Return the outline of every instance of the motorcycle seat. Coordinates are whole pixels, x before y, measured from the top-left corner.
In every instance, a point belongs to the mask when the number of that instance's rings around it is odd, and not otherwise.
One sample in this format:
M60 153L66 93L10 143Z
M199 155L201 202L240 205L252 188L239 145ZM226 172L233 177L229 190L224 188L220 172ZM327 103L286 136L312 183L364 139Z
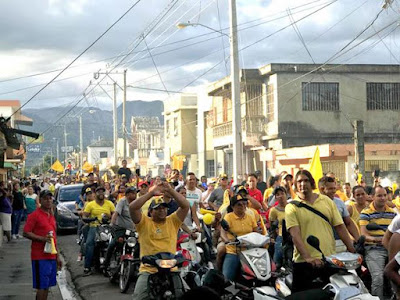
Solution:
M292 290L293 276L291 273L285 276L285 283L290 290Z

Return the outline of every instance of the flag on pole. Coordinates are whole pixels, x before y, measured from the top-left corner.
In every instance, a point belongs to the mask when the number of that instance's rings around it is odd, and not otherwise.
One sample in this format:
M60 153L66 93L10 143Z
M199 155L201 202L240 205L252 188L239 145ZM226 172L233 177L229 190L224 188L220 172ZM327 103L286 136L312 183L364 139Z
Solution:
M64 168L60 162L59 160L56 160L51 167L51 169L59 173L63 173L64 172Z
M320 152L318 147L317 147L311 162L309 170L313 177L317 185L318 183L318 181L323 177L323 173L322 166L320 159Z

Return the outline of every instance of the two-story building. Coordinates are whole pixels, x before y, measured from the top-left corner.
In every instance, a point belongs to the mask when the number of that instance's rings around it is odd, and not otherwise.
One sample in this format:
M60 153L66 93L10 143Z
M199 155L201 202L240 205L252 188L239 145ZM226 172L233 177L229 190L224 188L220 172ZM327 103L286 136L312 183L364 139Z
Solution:
M324 171L335 170L340 175L342 180L350 180L351 169L350 165L354 162L353 129L353 121L361 119L364 123L366 158L366 171L371 171L379 166L382 171L399 170L399 158L397 154L397 144L400 139L400 73L397 65L325 65L301 64L273 64L265 65L259 69L242 70L240 78L241 84L242 135L244 150L242 163L246 173L264 169L264 177L269 172L273 174L283 170L294 172L298 169L306 166L316 145L327 145L321 155ZM232 160L231 84L229 78L225 78L209 86L208 94L213 97L213 106L210 112L212 122L216 168L220 167L225 172L230 173Z
M174 169L174 166L184 172L188 170L197 170L197 133L196 129L197 121L197 95L193 94L181 94L167 100L164 105L164 134L165 138L164 151L164 160L166 164L170 164Z
M133 160L135 164L140 165L141 173L146 174L151 171L152 175L157 175L162 174L164 161L164 128L158 117L139 116L139 117L131 117L131 136L132 146L134 150Z

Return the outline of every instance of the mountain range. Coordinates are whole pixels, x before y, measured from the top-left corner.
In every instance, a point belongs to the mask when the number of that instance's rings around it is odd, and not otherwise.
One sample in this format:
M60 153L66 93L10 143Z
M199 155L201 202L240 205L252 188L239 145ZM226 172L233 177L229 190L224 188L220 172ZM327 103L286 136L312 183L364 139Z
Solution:
M79 116L82 115L83 143L84 148L96 141L100 139L105 140L113 140L113 120L112 111L99 109L98 107L85 107L59 106L57 107L47 107L41 108L23 109L22 114L33 120L33 126L20 126L21 129L27 130L39 133L43 133L44 141L41 145L41 153L35 153L29 152L26 162L26 167L37 165L45 152L53 151L54 157L56 152L56 139L59 139L59 147L64 146L64 124L67 135L67 145L75 148L79 148ZM132 116L146 116L159 117L161 125L165 121L162 114L164 110L164 105L162 101L138 101L126 101L126 126L129 134L131 119ZM122 104L117 107L117 119L119 136L122 136ZM62 155L60 148L60 156Z

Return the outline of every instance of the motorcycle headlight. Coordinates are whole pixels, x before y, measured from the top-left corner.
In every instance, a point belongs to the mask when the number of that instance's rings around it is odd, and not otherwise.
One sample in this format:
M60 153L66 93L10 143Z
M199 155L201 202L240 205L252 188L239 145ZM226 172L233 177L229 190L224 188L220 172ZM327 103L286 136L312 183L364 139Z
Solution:
M334 255L330 256L326 258L329 262L337 267L337 268L349 270L354 270L361 266L362 262L362 256L358 254L356 254L344 252L345 253L341 253Z
M258 258L260 259L255 260L254 264L257 269L262 277L267 275L269 271L268 268L268 264L267 260L263 258Z
M127 245L132 248L136 245L136 241L137 242L135 237L129 237L127 240Z
M174 267L175 267L175 266L177 262L177 260L175 259L166 260L158 259L157 261L156 259L156 264L161 268L170 269Z
M108 233L104 232L102 232L101 231L100 236L101 241L108 241L109 237Z

